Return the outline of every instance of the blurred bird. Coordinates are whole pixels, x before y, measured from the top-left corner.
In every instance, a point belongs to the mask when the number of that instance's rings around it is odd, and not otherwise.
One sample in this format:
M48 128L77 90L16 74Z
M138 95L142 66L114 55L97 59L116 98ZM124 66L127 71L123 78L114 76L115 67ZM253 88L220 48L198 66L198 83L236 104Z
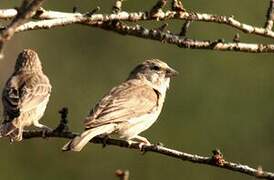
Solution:
M131 72L127 80L115 87L101 99L86 118L84 122L85 126L85 131L67 143L63 148L64 151L81 151L84 146L94 137L98 135L115 135L120 138L125 139L130 143L138 141L141 148L144 144L150 144L150 142L144 137L139 136L138 134L147 129L156 121L161 111L165 99L166 91L169 87L170 77L176 76L177 72L171 68L165 63L157 59L150 59L152 60L147 60L135 67Z
M7 136L10 138L11 142L16 141L21 141L24 127L33 125L44 130L48 130L51 129L46 126L39 123L39 119L43 116L45 110L48 102L51 90L51 86L49 80L42 70L42 66L37 53L30 49L24 49L18 56L13 74L11 76L6 83L2 93L2 101L4 109L3 113L4 119L0 128L0 136Z

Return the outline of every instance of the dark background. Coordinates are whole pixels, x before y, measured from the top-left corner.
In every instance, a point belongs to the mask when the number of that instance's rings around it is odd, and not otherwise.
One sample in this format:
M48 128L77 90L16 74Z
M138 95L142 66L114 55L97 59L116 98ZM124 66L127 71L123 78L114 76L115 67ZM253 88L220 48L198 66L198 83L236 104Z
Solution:
M74 25L60 28L27 32L16 34L5 46L5 59L0 61L0 82L1 92L4 83L12 72L15 60L19 52L26 48L33 48L38 52L43 64L45 73L50 77L53 89L48 107L41 122L55 128L59 121L58 110L64 106L69 107L70 128L74 131L81 131L83 127L82 121L94 104L111 88L125 79L132 68L137 64L148 58L158 58L166 62L180 72L179 76L171 82L171 86L167 96L164 108L157 122L148 130L141 134L154 143L161 142L171 148L202 155L211 156L211 149L220 148L226 159L256 167L261 164L264 170L274 171L274 158L273 154L274 146L274 70L273 54L256 54L182 49L175 46L128 36L123 36L114 33L79 25ZM61 148L67 140L59 139L34 139L12 144L3 138L0 142L1 161L0 166L1 179L22 180L38 179L42 180L77 179L115 179L114 172L118 168L130 170L132 179L250 179L250 177L222 169L180 161L153 153L147 153L143 155L137 151L108 146L104 149L99 145L90 144L80 153L61 153ZM210 0L185 1L184 5L188 10L223 15L233 15L241 21L259 26L264 24L268 0ZM230 42L237 31L225 25L197 22L193 22L190 28L189 37L200 39L217 39L221 37ZM86 12L100 5L102 13L109 13L112 5L112 1L103 1L77 0L65 1L47 1L43 8L70 12L75 4L81 12ZM155 4L154 0L133 1L129 0L124 3L124 8L134 11L143 10L148 10ZM274 43L266 38L239 33L242 40L248 42L263 42ZM0 0L0 8L9 8L21 5L20 1ZM184 21L169 22L171 30L178 32ZM163 23L159 22L157 27Z

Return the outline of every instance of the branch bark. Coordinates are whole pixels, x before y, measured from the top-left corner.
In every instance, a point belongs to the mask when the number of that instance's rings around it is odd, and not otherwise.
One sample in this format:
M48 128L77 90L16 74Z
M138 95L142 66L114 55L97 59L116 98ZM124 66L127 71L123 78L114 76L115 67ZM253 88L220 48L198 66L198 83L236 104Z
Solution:
M220 160L220 154L216 154L211 157L197 155L195 154L191 154L176 150L172 149L159 145L144 145L142 149L143 152L152 152L160 154L166 156L171 157L185 161L189 161L189 162L212 166L233 171L238 172L258 178L265 179L274 179L274 173L261 170L262 169L257 169L249 167L249 166L238 163L231 162L223 159L222 157ZM43 131L26 131L23 135L23 139L42 138L46 137L49 138L60 138L71 139L78 135L77 133L66 131L62 132L56 131L48 132L47 131L45 135ZM111 145L125 148L130 149L135 149L139 150L139 143L129 144L127 141L109 138L107 139L100 137L96 137L90 141L90 143L106 145Z
M19 9L11 22L1 33L0 40L0 56L3 56L2 53L3 46L6 41L10 40L16 31L16 28L24 23L24 21L32 17L33 15L36 11L42 4L45 0L34 0L31 2L28 1L30 0L24 0L22 3L21 7ZM11 10L10 10L6 13L15 13Z
M174 20L174 19L181 20L196 21L216 23L220 24L224 24L237 29L245 33L254 34L274 39L274 33L272 30L243 23L239 21L232 16L221 16L204 13L189 12L177 11L179 12L173 11L167 11L165 12L161 11L156 14L152 16L146 12L128 12L124 11L112 14L95 14L89 17L85 16L80 13L72 13L53 11L49 11L43 10L34 18L41 19L51 19L64 18L64 25L68 25L65 23L80 23L85 21L92 22L96 23L97 22L122 21L128 21L132 22L143 21L155 21L155 20L159 21ZM9 9L5 10L3 8L0 12L0 18L5 19L9 18L15 15L15 10ZM34 25L39 25L39 21L35 22L30 23Z
M44 29L49 29L57 27L61 27L73 24L79 24L114 32L124 35L134 36L140 38L153 40L178 46L178 47L196 49L206 49L224 51L234 51L258 53L274 53L274 44L247 43L239 42L239 36L234 37L234 42L226 42L221 38L211 41L190 39L185 37L189 27L189 23L197 21L222 24L252 35L258 35L270 39L274 39L274 32L272 31L273 23L273 14L274 0L270 0L265 27L259 27L241 22L236 19L232 16L215 15L206 13L200 13L187 11L179 0L173 1L171 10L163 11L163 7L167 4L167 0L158 0L157 4L149 11L133 12L122 11L122 4L123 0L116 0L114 5L112 14L95 14L96 10L88 13L71 13L55 11L50 11L40 8L44 0L24 0L19 10L15 9L0 9L0 19L8 20L13 18L11 22L2 30L0 38L0 50L2 50L3 44L7 41L16 33L33 30ZM203 156L182 152L159 145L144 145L141 151L148 152L152 152L194 163L212 166L246 174L257 178L268 179L274 179L274 173L265 171L260 168L256 169L242 164L226 161L220 151L213 151L213 156ZM79 134L69 131L67 124L67 109L63 109L61 112L62 119L58 127L54 130L49 132L39 131L25 131L23 135L23 139L39 138L43 137L54 138L62 138L71 139ZM187 22L181 32L177 33L172 33L166 30L167 26L165 25L160 28L148 29L137 24L137 22L148 21L167 21L182 20ZM139 150L139 143L130 144L126 141L114 139L106 139L101 137L97 137L89 141L92 143L117 146L130 149L135 149ZM135 25L128 25L124 22L130 22ZM34 20L24 23L24 22L31 18Z
M175 8L172 5L172 9L165 12L161 9L166 3L166 1L160 0L150 12L131 12L121 11L122 0L116 0L114 7L119 6L114 13L110 14L71 13L54 11L48 11L41 8L36 11L33 17L39 21L30 21L21 25L16 28L15 32L19 32L42 29L49 29L57 27L61 27L73 24L79 24L91 26L118 33L137 37L141 38L154 40L170 44L176 45L183 48L215 50L224 51L234 51L258 53L274 53L274 44L249 43L231 42L225 42L221 37L217 40L208 41L202 40L194 40L189 38L185 38L182 34L171 33L168 31L153 29L147 29L135 23L141 21L162 21L179 19L180 20L186 20L187 22L200 21L224 24L249 34L258 35L268 38L274 39L274 32L267 26L268 28L259 27L243 23L237 20L233 17L213 15L204 13L188 12L180 4L180 8ZM0 19L7 19L16 16L17 14L15 9L2 9L0 12ZM129 26L121 22L134 22L136 25ZM120 23L110 23L112 22L118 22Z
M225 160L220 150L212 150L213 154L211 157L207 156L201 156L196 154L192 154L165 147L162 145L154 145L156 144L148 145L143 145L141 150L139 144L140 143L128 143L128 141L116 139L108 138L97 136L90 141L90 143L98 144L102 144L103 148L107 145L117 146L123 148L140 150L145 153L146 152L152 152L160 154L168 157L172 157L181 160L199 164L208 165L237 172L258 178L263 179L274 179L274 173L270 172L264 171L260 168L256 169L239 163L235 163L230 161ZM59 124L55 130L46 132L42 130L36 130L24 131L23 136L24 140L35 138L60 138L71 139L80 134L73 132L71 132L68 127L68 118L67 120L68 108L64 108L58 112L61 114L61 119Z
M118 33L125 35L133 36L145 39L149 39L162 42L163 43L172 44L182 48L201 49L207 49L223 51L238 51L242 52L263 53L274 53L274 44L263 44L241 43L237 43L231 42L225 43L224 40L203 41L188 39L190 38L185 38L178 35L158 30L153 29L149 30L139 25L131 26L126 25L121 23L114 25L110 23L104 23L98 20L94 21L87 18L71 17L69 18L62 18L58 19L44 20L39 22L29 22L24 24L17 28L16 32L20 32L32 30L44 29L48 29L57 27L61 27L77 23L85 25L91 26Z
M266 17L267 17L266 23L265 25L265 29L271 30L273 28L274 14L274 0L270 0L270 2Z

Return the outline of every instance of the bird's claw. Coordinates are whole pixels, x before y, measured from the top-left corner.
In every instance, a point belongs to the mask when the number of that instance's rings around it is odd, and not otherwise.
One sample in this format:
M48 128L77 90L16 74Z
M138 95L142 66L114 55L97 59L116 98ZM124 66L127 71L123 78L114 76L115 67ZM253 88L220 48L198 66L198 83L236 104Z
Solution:
M140 151L141 151L145 150L143 149L145 144L146 145L148 145L143 142L140 142L138 145Z
M165 147L164 146L164 144L162 142L158 142L154 145L157 146Z
M107 135L102 135L100 136L102 139L102 148L105 148L107 145L107 141L109 138L109 136Z
M54 131L52 129L46 126L42 128L42 138L45 139L46 139L49 132Z

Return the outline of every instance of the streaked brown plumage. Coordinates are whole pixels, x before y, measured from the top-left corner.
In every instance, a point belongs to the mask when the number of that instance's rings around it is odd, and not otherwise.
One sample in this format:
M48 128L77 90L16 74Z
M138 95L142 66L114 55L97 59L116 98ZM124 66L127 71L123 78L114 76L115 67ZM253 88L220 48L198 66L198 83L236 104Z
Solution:
M174 76L177 72L171 68L165 63L156 59L151 60L147 60L133 69L127 80L112 89L108 94L103 97L90 113L88 117L85 120L85 130L81 135L76 137L65 145L62 149L66 151L70 150L75 151L79 151L94 137L98 135L118 135L118 137L129 141L134 140L147 144L150 142L145 138L138 135L138 134L147 129L156 121L161 111L164 102L166 91L169 87L170 77Z
M37 53L30 49L24 49L18 56L13 74L11 76L6 83L2 93L2 101L4 109L4 120L0 128L0 136L8 136L11 141L22 141L22 134L24 127L33 125L37 127L45 129L49 129L48 127L39 123L39 119L43 116L45 110L48 102L51 90L51 86L49 80L42 70L42 66Z

